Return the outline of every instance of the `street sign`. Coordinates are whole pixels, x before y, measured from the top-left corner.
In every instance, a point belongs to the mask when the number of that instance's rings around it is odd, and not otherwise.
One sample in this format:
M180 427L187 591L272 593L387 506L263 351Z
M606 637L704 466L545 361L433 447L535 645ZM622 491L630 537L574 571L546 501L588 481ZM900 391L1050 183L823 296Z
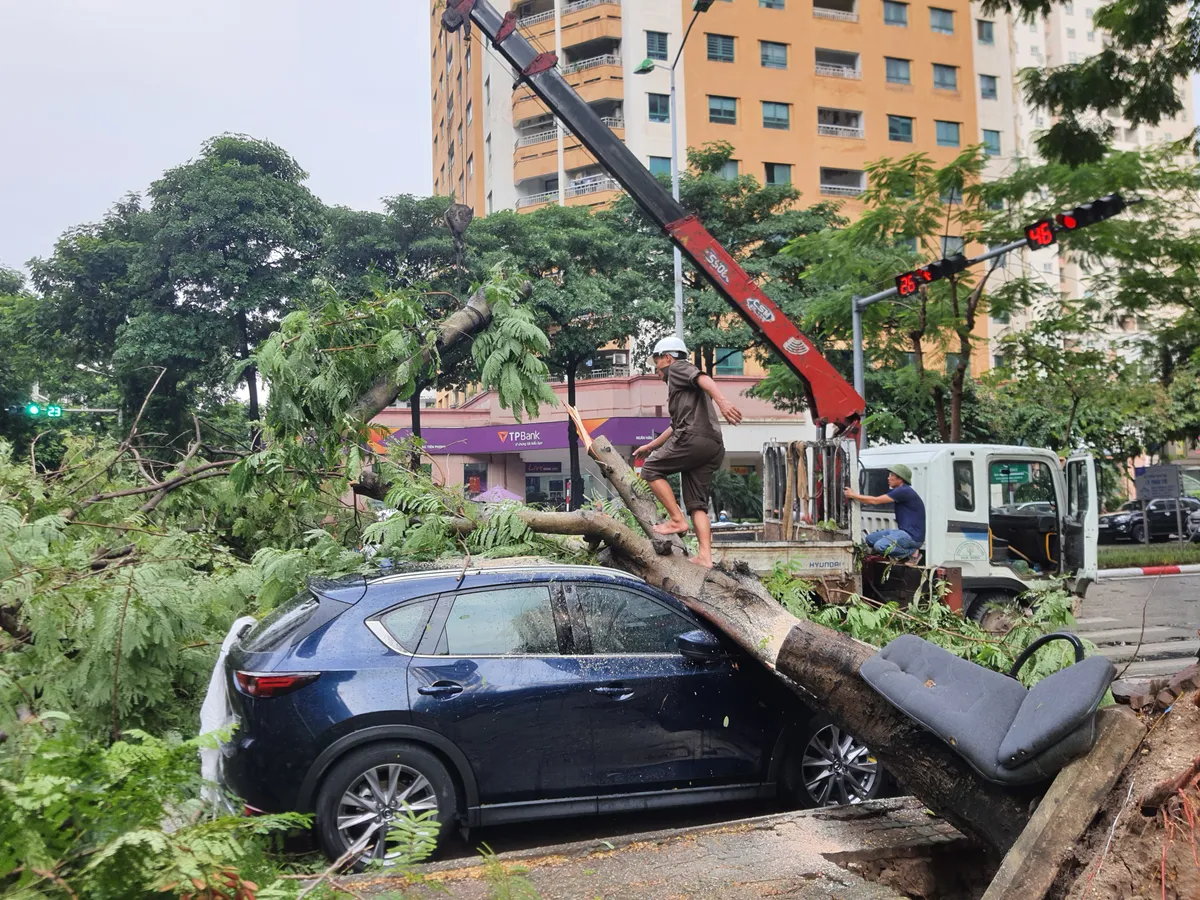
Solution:
M1029 463L992 463L991 468L991 484L1025 484L1031 481L1031 472Z
M1163 464L1147 467L1135 477L1135 487L1138 500L1147 501L1159 499L1177 499L1181 492L1180 467L1175 464Z

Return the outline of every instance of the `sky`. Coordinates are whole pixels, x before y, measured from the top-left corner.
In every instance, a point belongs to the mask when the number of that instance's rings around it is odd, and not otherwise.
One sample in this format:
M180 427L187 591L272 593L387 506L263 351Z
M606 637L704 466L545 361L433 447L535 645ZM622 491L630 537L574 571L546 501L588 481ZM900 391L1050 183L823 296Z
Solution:
M310 174L308 185L325 203L380 210L380 198L400 193L428 194L432 189L429 103L429 16L427 0L0 0L0 265L19 269L33 256L49 256L58 237L70 227L100 220L111 205L130 191L142 192L166 169L195 157L206 138L226 132L247 134L279 144Z

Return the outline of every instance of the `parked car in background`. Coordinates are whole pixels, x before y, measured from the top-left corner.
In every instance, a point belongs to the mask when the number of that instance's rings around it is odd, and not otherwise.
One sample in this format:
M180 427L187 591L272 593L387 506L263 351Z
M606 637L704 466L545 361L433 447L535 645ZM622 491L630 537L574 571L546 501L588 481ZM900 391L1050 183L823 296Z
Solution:
M1192 512L1188 518L1187 523L1188 534L1191 541L1200 542L1200 510Z
M1177 500L1161 499L1147 502L1143 519L1141 501L1134 500L1124 503L1117 511L1100 516L1099 523L1100 529L1099 534L1101 543L1109 543L1121 540L1131 540L1137 543L1145 542L1148 532L1149 540L1166 540L1177 533L1180 515L1185 523L1189 521L1191 514L1200 510L1200 500L1189 497L1182 497ZM1184 523L1185 532L1189 527Z
M222 781L253 810L314 812L317 837L331 859L362 846L363 858L386 858L389 821L407 811L433 813L442 840L453 828L784 795L803 806L848 804L882 794L886 775L867 747L811 711L776 678L695 617L678 599L620 571L588 566L510 566L310 582L309 588L239 635L224 663L234 723L233 739L222 747Z

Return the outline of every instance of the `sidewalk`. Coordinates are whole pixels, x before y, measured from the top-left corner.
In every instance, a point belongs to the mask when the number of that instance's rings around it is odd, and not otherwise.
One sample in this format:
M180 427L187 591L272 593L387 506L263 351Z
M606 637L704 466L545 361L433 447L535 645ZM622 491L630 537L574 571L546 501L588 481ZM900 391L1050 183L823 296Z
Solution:
M856 873L871 870L898 887L919 887L933 879L927 861L961 854L971 846L955 829L926 811L914 798L898 798L842 808L792 812L699 827L638 834L503 854L496 858L508 868L521 867L544 900L757 900L764 897L783 897L798 900L900 900L907 895ZM488 893L484 866L469 859L419 866L420 873L435 885L408 888L401 896L422 900L441 896L461 900L486 900ZM371 874L349 884L356 892L375 897L401 889L395 878Z

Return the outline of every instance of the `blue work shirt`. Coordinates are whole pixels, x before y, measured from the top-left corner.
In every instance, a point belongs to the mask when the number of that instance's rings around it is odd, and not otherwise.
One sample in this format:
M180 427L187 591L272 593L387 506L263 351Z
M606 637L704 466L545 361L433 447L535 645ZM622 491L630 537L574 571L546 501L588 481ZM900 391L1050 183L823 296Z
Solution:
M925 538L925 508L923 502L915 490L908 483L887 491L887 495L894 504L897 527L905 532L917 543L923 542Z

